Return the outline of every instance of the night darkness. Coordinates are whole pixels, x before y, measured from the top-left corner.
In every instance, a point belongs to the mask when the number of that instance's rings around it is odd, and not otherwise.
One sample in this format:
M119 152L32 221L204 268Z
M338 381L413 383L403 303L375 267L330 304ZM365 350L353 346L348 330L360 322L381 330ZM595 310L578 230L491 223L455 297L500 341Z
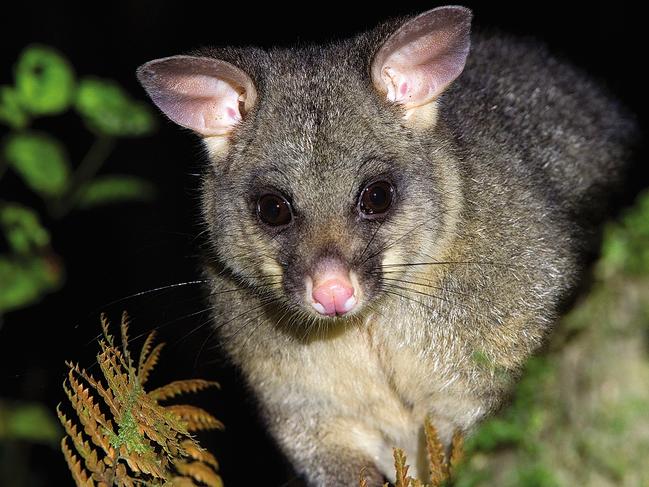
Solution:
M64 398L61 386L66 370L63 360L73 360L89 367L94 359L101 310L117 321L122 310L127 308L133 319L132 336L160 326L160 339L168 344L154 380L166 381L191 377L211 378L221 383L221 391L201 393L198 400L226 424L226 431L205 435L204 444L218 457L225 485L283 486L294 477L258 423L255 408L235 372L219 357L209 334L200 286L187 286L110 303L143 290L199 279L200 229L198 222L198 174L205 162L197 139L160 117L158 132L146 138L120 140L103 171L135 174L154 182L158 192L154 203L113 206L87 212L77 211L62 221L46 221L53 234L53 248L65 260L67 281L62 290L46 297L38 305L8 314L0 324L0 398L43 401L53 408ZM433 2L400 2L398 6L344 7L321 3L290 7L267 2L262 8L246 2L176 2L131 1L102 3L79 8L63 7L55 2L30 4L22 10L2 13L0 24L1 45L0 84L12 83L12 66L24 46L36 42L55 47L70 59L78 75L94 75L115 79L135 97L146 99L134 76L135 68L147 60L177 54L205 45L285 45L318 42L347 36L372 27L385 18L422 12L440 4ZM640 13L629 6L633 2L463 2L474 11L474 23L543 40L554 51L599 78L637 113L646 128L646 76L640 74L646 41ZM69 115L38 121L37 128L51 131L66 142L72 162L81 159L92 139L77 117ZM73 484L59 450L37 446L27 460L40 479L34 485L69 485ZM0 182L0 200L27 194L16 175L7 174ZM640 169L637 186L647 185L646 170ZM24 201L40 210L38 198ZM0 477L1 485L12 485L11 478Z

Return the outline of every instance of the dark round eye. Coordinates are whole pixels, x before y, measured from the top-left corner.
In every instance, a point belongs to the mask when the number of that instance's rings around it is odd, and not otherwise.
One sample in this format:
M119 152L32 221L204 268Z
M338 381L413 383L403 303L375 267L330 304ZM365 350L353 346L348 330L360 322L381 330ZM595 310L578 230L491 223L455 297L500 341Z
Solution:
M379 181L369 185L362 190L359 200L359 208L362 213L367 216L385 213L390 207L392 202L394 190L393 186L389 183L385 181Z
M270 226L279 226L288 224L292 218L292 214L290 205L285 198L275 194L265 194L260 197L257 203L257 213L260 219L266 224Z

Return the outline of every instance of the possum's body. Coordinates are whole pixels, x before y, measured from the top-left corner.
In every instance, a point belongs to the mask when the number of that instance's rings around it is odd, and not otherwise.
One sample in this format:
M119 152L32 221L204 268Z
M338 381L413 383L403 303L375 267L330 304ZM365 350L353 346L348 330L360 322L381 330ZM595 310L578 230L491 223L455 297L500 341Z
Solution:
M203 190L204 214L215 249L215 263L207 267L215 322L221 344L246 377L274 437L311 485L354 485L362 467L377 485L392 472L392 446L403 447L423 477L422 427L428 414L447 444L455 430L466 432L499 404L524 360L538 347L579 278L584 252L590 248L601 211L622 177L636 128L618 105L575 69L550 57L542 48L496 36L475 36L464 72L440 99L422 107L403 104L410 118L405 121L372 90L368 76L375 53L394 29L394 24L331 46L269 50L206 50L198 54L227 61L248 73L259 94L255 107L227 141L205 139L216 165L208 171ZM322 255L348 263L363 288L364 308L351 316L326 321L301 311L295 299L302 277ZM356 177L370 159L371 175L389 173L399 191L393 218L363 231L364 222L349 213L349 195L357 190ZM243 200L254 180L273 177L273 187L289 187L295 215L292 227L268 240L258 228ZM222 205L221 194L228 194L228 204Z

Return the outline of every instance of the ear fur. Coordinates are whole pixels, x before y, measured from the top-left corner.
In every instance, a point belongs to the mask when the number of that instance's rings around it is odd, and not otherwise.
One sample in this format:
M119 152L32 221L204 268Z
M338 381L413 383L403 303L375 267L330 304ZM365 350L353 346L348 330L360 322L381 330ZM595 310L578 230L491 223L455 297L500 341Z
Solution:
M177 124L190 129L204 137L223 137L228 135L242 118L255 104L257 95L253 82L245 72L233 65L224 61L207 57L186 56L182 55L153 60L137 68L137 77L153 101L166 116Z
M391 35L378 51L372 62L371 73L373 84L377 90L385 95L388 101L402 105L405 109L407 118L413 115L415 110L434 102L448 86L463 70L470 46L471 10L456 5L437 8L424 13L407 22ZM429 107L425 111L429 113L437 111Z

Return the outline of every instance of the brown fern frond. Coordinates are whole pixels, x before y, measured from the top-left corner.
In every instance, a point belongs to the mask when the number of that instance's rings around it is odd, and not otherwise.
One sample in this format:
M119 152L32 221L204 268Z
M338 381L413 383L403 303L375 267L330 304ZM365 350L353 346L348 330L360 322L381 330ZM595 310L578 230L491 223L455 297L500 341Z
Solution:
M68 437L66 436L61 441L61 448L65 459L71 472L77 487L94 487L95 485L91 477L86 472L81 462L73 453L68 446L66 441Z
M181 443L181 447L184 451L185 455L193 459L207 464L212 466L216 469L218 469L219 465L215 457L206 450L198 446L194 441L189 440L185 440Z
M165 409L178 417L184 422L188 431L193 432L202 430L223 429L225 425L204 410L195 406L183 405L173 405L171 406L167 406Z
M135 481L130 476L124 464L119 464L115 470L115 476L114 485L117 487L135 487Z
M181 380L172 382L156 389L148 393L149 397L156 401L160 401L172 398L176 396L188 393L194 393L213 387L219 388L218 383L201 379L192 379L188 380Z
M366 468L364 467L363 467L360 472L359 483L359 487L369 487L368 484L367 480L365 476L365 472Z
M69 367L89 385L98 392L100 396L109 408L111 413L114 417L118 415L118 408L113 395L110 389L106 389L100 382L95 380L93 376L82 369L77 365L75 365L70 362L65 362ZM111 423L107 420L109 424Z
M132 471L138 474L143 474L151 476L155 479L166 479L168 476L168 463L165 457L158 457L152 448L150 452L139 453L130 451L126 445L122 445L120 449L120 458L124 460Z
M198 487L198 483L197 485L193 480L193 479L186 477L173 477L170 482L169 485L175 487Z
M157 335L155 330L152 330L147 336L143 345L142 349L140 353L138 364L138 375L140 378L141 383L143 386L146 381L142 382L142 371L144 364L150 353L153 347L153 344Z
M430 480L433 487L439 487L448 477L448 471L444 449L439 437L438 431L427 416L424 426L426 441L427 457L429 465L430 476Z
M454 433L452 440L450 457L449 464L449 475L453 475L455 473L458 466L462 461L464 456L464 436L459 430Z
M221 479L211 467L203 463L197 462L189 462L179 461L174 464L178 472L185 477L189 477L210 487L222 487L223 484Z
M158 362L160 354L164 346L164 343L160 343L153 349L144 362L139 372L139 376L140 384L143 385L147 382L150 374L155 367Z
M61 444L62 451L78 487L145 486L156 487L205 485L221 487L222 483L217 473L218 463L213 455L201 448L190 432L200 430L222 428L223 424L203 409L187 405L161 406L158 401L169 399L181 394L199 391L219 385L213 382L197 379L173 382L147 393L143 386L158 360L163 343L153 347L153 333L145 340L136 369L128 345L128 316L123 313L120 328L121 348L117 345L109 330L108 320L102 315L101 322L104 338L99 341L100 351L96 357L104 380L98 380L76 364L68 363L69 371L63 387L75 414L69 417L57 407L57 414L67 434ZM73 447L68 445L68 437Z
M407 476L409 467L406 463L406 456L403 450L398 448L394 448L393 451L395 471L396 473L396 487L409 487L411 479Z
M451 446L450 458L447 460L444 447L440 439L439 435L430 418L426 418L424 428L426 443L426 450L430 473L430 485L419 479L408 477L408 470L407 459L403 449L393 448L394 463L396 480L395 487L440 487L449 483L458 465L462 461L463 451L463 437L461 431L456 431L453 436ZM360 474L359 487L367 487L367 482L364 476L364 469Z
M70 369L68 376L68 383L73 389L69 392L64 382L64 388L84 428L85 433L91 438L94 444L100 447L108 454L110 454L108 442L105 437L107 432L114 434L112 422L105 417L98 405L95 401L88 388L83 386L75 377L73 369Z
M105 463L99 459L97 452L84 438L81 432L78 430L77 426L62 413L59 407L57 407L57 415L69 438L71 439L76 450L81 456L87 469L92 473L101 475L105 470ZM104 453L109 454L109 452Z
M122 351L126 362L128 366L129 370L132 370L132 361L130 357L130 353L128 347L129 342L128 329L130 323L128 315L126 311L123 310L120 325L120 330L122 346Z
M109 321L105 313L101 313L100 318L101 325L103 338L108 342L108 346L112 347L114 343L112 335L110 335L109 330ZM104 340L100 340L100 344Z

